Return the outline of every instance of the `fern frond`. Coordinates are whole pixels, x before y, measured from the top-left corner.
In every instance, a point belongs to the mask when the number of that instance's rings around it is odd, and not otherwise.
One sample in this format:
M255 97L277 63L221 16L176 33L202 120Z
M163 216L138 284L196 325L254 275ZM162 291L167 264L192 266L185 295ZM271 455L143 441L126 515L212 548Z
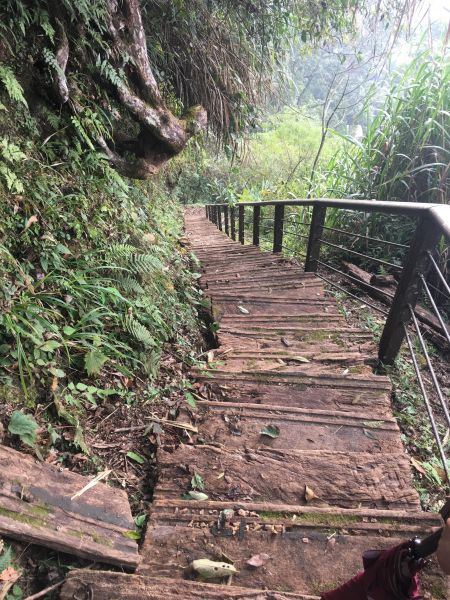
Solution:
M0 80L4 85L9 96L14 101L23 103L24 105L28 107L26 100L23 93L23 88L17 80L13 72L10 68L5 65L0 65Z
M133 273L136 274L148 274L157 271L162 271L163 265L159 259L159 258L149 253L139 253L135 247L128 244L114 244L111 249L110 254L110 258L119 262Z
M147 348L154 347L158 346L155 340L147 328L143 325L136 319L130 315L127 315L125 322L125 329L133 336L135 340L143 344Z
M144 289L137 280L130 276L126 275L127 276L122 276L117 278L117 283L120 289L129 294L131 293L138 294L144 294Z

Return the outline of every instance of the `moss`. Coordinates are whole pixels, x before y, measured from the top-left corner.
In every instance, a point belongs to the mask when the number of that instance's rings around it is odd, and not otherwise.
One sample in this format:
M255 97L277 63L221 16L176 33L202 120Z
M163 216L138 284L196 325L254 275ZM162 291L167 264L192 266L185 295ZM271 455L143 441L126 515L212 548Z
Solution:
M47 526L47 522L43 519L33 516L28 515L21 513L17 513L13 511L0 507L0 515L13 520L22 523L38 528L45 527Z
M352 374L361 374L365 373L367 368L366 365L357 365L349 367L349 373Z
M104 536L100 535L101 534L92 533L90 535L94 542L100 545L111 547L113 546L113 544L111 540Z
M47 517L51 514L52 510L46 506L41 504L39 505L35 505L30 508L31 512L36 515L42 517Z

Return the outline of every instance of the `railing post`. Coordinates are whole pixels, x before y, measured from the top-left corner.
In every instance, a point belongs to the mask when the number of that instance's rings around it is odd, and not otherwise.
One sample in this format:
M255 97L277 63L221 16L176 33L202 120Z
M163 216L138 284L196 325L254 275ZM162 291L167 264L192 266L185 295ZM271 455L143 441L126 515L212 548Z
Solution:
M222 223L222 214L221 216L222 209L221 205L218 205L217 207L217 211L218 227L221 232L223 230Z
M427 252L433 250L441 237L441 232L433 220L426 216L420 220L408 253L399 283L389 311L379 344L379 360L383 363L388 365L392 364L397 356L404 338L404 329L403 325L411 319L410 307L414 309L422 287L421 275L425 276L429 266L429 261Z
M235 211L235 207L233 206L230 207L231 236L234 241L236 241L236 236Z
M209 219L209 208L207 204L205 207L205 213L206 219Z
M321 239L326 215L326 207L315 205L313 209L308 242L305 264L305 272L316 272L318 265L317 261L320 256Z
M253 205L253 242L252 240L253 245L257 246L259 245L260 227L260 222L261 208L259 205L255 205L254 207Z
M217 207L214 205L212 208L212 220L213 224L217 226Z
M228 205L227 205L223 207L224 211L224 215L225 231L226 235L230 236L229 235L229 212Z
M243 246L245 242L245 224L244 217L245 219L244 210L245 209L244 205L239 205L238 208L238 233L239 241Z
M284 210L285 208L283 204L275 205L274 224L273 249L273 253L278 253L282 252L283 235L284 217Z

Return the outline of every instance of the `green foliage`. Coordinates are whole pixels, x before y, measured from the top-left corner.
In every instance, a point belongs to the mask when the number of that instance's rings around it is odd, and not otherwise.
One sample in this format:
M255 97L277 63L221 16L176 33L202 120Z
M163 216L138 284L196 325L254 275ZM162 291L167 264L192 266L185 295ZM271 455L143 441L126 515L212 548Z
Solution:
M162 347L169 341L179 346L180 355L193 356L190 337L196 329L196 306L200 299L189 265L190 256L176 244L182 232L181 211L176 202L167 198L164 177L145 185L132 183L119 176L95 148L95 137L109 135L110 122L103 109L85 93L81 82L75 123L69 115L57 114L44 105L33 117L24 106L14 107L7 91L0 88L0 100L9 110L0 111L0 131L8 131L8 137L0 137L0 328L0 386L22 385L29 408L44 399L48 409L40 414L40 419L51 418L70 425L75 446L88 453L82 431L83 411L112 395L129 403L151 396L152 380L158 376ZM11 422L18 435L28 435L15 425L15 419L28 419L21 412ZM127 378L127 385L118 384L121 377ZM10 114L14 109L15 119L11 123Z
M212 148L205 151L193 146L185 154L174 161L180 172L178 177L173 183L173 191L182 203L208 202L227 202L231 204L238 202L265 200L306 196L310 174L315 155L320 144L321 128L317 121L296 109L288 108L282 112L266 119L259 128L248 135L245 152L241 158L227 156L225 152L217 155ZM325 143L319 166L324 166L335 152L341 141L331 133Z
M32 416L19 411L14 411L11 416L8 428L9 432L20 437L21 441L26 444L33 447L35 447L38 425Z
M9 66L0 63L0 80L3 84L11 100L21 103L27 106L26 100L24 96L23 89L12 70Z
M3 549L3 543L0 539L0 573L10 566L11 566L13 558L12 548L8 547L5 549Z
M450 177L448 169L450 157L450 65L446 56L434 56L427 51L420 54L413 60L402 76L395 76L384 104L370 125L363 139L359 142L350 138L329 164L326 185L328 194L339 197L358 197L388 200L428 202L448 202L450 187Z

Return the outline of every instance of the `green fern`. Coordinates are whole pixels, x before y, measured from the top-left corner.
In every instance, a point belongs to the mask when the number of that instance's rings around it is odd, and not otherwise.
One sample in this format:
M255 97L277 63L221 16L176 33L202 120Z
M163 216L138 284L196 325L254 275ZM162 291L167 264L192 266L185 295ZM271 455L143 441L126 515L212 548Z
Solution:
M0 65L0 81L3 83L10 98L14 101L22 103L28 108L28 105L24 96L23 92L23 88L17 80L13 72L10 68L5 65Z
M130 276L126 275L127 276L122 276L117 278L117 283L121 290L129 294L133 293L136 294L144 294L145 292L143 288L137 280Z
M12 193L19 194L23 193L24 189L23 185L21 181L15 173L10 169L2 162L0 162L0 175L2 175L6 184L7 189Z
M147 348L156 347L157 343L147 328L131 315L127 315L125 319L125 329L131 334L134 339L142 344Z
M7 547L3 552L2 554L0 550L0 573L10 566L12 562L13 558L12 551L10 547Z
M111 249L110 254L110 258L119 262L125 267L135 274L147 274L156 271L162 271L163 265L157 257L151 254L138 252L136 248L128 244L114 244Z

